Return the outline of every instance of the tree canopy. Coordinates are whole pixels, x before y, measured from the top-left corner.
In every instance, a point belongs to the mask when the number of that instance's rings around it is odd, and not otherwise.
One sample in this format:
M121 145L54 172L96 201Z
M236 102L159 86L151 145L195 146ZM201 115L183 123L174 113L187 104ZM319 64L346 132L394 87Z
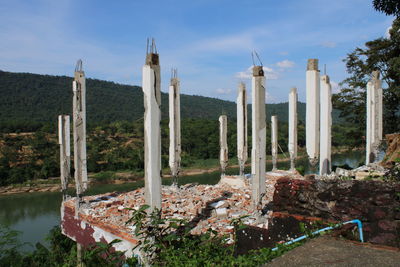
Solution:
M366 91L366 85L373 71L377 70L381 73L384 96L384 133L390 133L400 131L400 38L400 17L393 21L392 27L387 38L382 37L365 43L365 48L357 47L353 52L349 53L344 60L348 73L351 75L341 83L342 88L341 92L333 96L335 107L341 110L341 116L345 118L349 122L357 126L357 130L352 134L362 136L365 129Z

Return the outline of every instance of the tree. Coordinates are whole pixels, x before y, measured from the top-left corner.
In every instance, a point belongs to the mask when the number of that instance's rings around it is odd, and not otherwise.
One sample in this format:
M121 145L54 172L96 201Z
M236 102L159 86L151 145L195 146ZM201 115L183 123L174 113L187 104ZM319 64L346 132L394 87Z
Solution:
M400 1L398 0L373 0L373 5L376 10L384 13L387 15L393 15L399 17L400 15Z
M361 48L357 47L353 52L349 53L344 60L348 72L351 76L344 80L341 84L342 89L341 92L333 96L334 106L341 110L341 116L354 126L356 130L351 132L353 138L358 136L358 141L364 135L365 127L366 99L366 85L374 70L379 70L383 81L384 121L384 133L390 133L395 132L400 130L400 51L400 17L393 21L392 27L389 32L390 36L387 38L380 38L365 43L365 48Z

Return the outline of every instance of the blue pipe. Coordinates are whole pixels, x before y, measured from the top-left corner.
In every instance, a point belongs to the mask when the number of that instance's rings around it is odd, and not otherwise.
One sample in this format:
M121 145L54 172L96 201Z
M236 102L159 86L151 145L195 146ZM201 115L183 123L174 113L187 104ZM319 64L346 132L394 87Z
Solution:
M360 242L364 242L362 227L362 223L360 220L356 219L354 220L349 221L342 223L340 223L330 227L326 227L322 229L312 232L311 236L312 235L315 235L328 230L333 230L331 229L337 228L343 225L353 223L357 224L358 229L359 233ZM302 236L297 238L293 240L287 242L282 245L289 245L307 238L308 237L310 237L308 235L304 235ZM278 250L278 247L276 247L271 250L274 251Z

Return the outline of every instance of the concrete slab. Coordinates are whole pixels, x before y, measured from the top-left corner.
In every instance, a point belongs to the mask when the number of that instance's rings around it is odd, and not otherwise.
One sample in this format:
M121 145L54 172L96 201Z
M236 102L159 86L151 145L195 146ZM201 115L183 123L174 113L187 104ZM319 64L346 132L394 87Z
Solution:
M318 238L310 240L303 245L294 249L275 259L264 266L400 266L400 250L392 248L393 250L385 248L374 246L367 244L355 243L350 241L337 239L327 236L323 236Z

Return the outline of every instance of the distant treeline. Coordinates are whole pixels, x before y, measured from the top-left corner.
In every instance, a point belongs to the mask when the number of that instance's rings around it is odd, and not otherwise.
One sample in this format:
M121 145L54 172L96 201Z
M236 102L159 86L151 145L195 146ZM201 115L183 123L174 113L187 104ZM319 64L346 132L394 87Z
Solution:
M57 124L57 116L61 114L72 114L72 78L64 76L55 76L24 73L15 73L0 71L0 116L0 132L6 133L11 132L31 132L39 130L54 130ZM89 126L96 126L121 121L129 121L133 122L142 118L144 113L143 100L143 94L141 88L137 86L124 85L111 82L92 79L87 79L87 122ZM235 102L206 97L181 94L181 110L182 118L191 119L208 119L217 120L220 114L226 114L229 120L236 120L236 106ZM288 122L288 103L283 103L266 105L267 122L271 115L278 115L280 122ZM164 119L168 118L168 95L162 92L162 115ZM298 106L299 120L305 122L305 104L299 102ZM339 123L338 111L334 109L333 116L334 123ZM249 116L251 120L251 108L249 104ZM250 96L250 87L247 92ZM185 88L181 88L184 93Z

